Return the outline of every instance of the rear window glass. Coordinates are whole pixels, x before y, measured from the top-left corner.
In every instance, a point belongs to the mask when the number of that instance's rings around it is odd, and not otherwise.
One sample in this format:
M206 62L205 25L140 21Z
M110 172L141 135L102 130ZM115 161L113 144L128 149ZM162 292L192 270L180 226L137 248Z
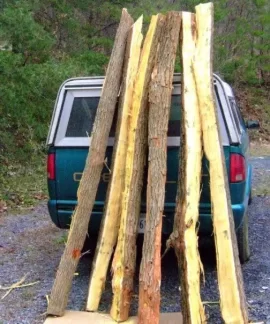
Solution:
M172 98L171 105L170 116L168 132L168 136L175 137L179 137L180 135L180 115L181 99L180 95L173 95Z
M86 137L91 135L92 130L98 104L100 98L96 97L75 97L73 103L68 124L66 132L66 137Z
M65 137L89 137L91 134L94 122L99 101L99 97L75 97L72 106L70 116L67 127ZM180 136L180 110L181 100L180 95L173 95L171 105L169 127L168 135L173 137ZM112 125L112 128L110 133L110 137L113 137L115 135L115 131L117 118L117 108Z

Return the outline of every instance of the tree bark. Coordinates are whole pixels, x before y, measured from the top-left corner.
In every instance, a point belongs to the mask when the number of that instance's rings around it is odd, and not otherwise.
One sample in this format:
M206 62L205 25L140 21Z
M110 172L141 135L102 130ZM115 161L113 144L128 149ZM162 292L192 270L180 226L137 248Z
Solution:
M140 270L139 295L139 323L147 323L155 324L159 323L160 307L161 258L161 243L162 221L165 193L165 186L167 170L167 137L169 114L171 104L172 84L176 54L180 30L181 18L181 14L176 12L171 12L166 15L165 22L161 36L156 64L155 64L150 85L149 96L150 108L149 106L148 142L149 146L148 169L147 201L146 227L144 237L143 252Z
M182 42L182 92L181 127L181 136L182 134L179 161L178 187L176 201L176 208L174 220L174 230L170 239L175 251L178 260L179 274L181 278L182 311L183 315L184 323L188 324L195 323L206 323L205 314L200 295L200 285L201 263L198 248L197 226L199 215L200 187L201 177L202 150L201 133L201 125L198 101L192 63L195 50L196 34L195 15L187 12L182 12L182 30L181 34Z
M95 312L98 308L101 296L105 283L108 268L112 253L117 240L120 222L122 194L124 190L125 168L125 164L127 152L127 148L129 144L127 138L130 131L130 115L132 112L132 99L135 80L138 68L141 49L142 37L142 16L133 26L129 37L125 60L123 89L120 100L119 111L113 156L112 169L112 175L107 193L105 208L96 251L93 263L86 310Z
M122 200L121 218L121 222L117 246L113 262L113 284L112 282L114 296L111 311L111 315L115 321L124 321L128 319L130 305L133 288L133 280L136 263L136 241L138 222L141 204L141 192L143 184L143 174L146 155L147 141L147 125L148 115L147 111L149 82L156 55L156 50L158 43L163 22L163 18L160 14L153 17L143 46L139 68L134 89L133 102L130 121L130 126L128 134L128 148L126 162L125 189Z
M248 323L248 314L241 269L238 254L234 223L231 206L231 202L227 176L224 159L224 154L219 132L217 115L213 93L212 72L212 50L213 28L213 4L210 3L196 6L197 41L194 62L194 72L199 102L203 136L203 145L205 154L209 162L210 182L211 200L215 241L217 260L218 281L220 296L222 317L226 323Z
M74 273L80 258L83 245L88 229L89 221L94 203L102 169L104 164L105 153L118 95L120 86L127 37L133 21L126 9L123 9L120 24L117 32L113 49L107 71L92 133L91 137L92 139L87 160L78 191L78 205L73 216L67 243L61 259L52 290L47 312L47 314L59 316L63 315L66 307Z

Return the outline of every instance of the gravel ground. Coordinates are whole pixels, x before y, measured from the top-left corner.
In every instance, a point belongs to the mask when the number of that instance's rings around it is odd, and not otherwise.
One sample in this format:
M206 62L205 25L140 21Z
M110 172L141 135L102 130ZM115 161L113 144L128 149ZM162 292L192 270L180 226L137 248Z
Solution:
M43 323L46 309L46 297L50 292L57 267L63 250L66 231L58 229L50 222L45 202L26 214L14 215L0 215L0 285L5 288L17 282L27 273L26 283L40 281L36 285L12 290L10 294L0 301L0 324ZM255 196L249 210L250 228L250 241L252 255L250 261L243 266L243 273L251 321L264 321L270 323L270 246L268 240L270 236L270 196ZM161 308L162 312L172 312L180 310L180 299L177 268L176 261L173 253L169 252L163 259L162 272L162 295ZM69 302L68 308L76 310L83 310L86 298L89 274L92 258L91 254L82 258L78 268L78 275L74 277L74 282ZM205 267L206 283L202 290L203 301L217 301L218 297L214 251L211 245L204 241L201 249L202 259ZM270 157L252 158L254 169L253 181L255 187L260 185L261 181L270 175ZM216 324L221 322L218 305L213 304L205 305L210 323ZM107 281L100 308L101 313L108 311L111 300L110 276ZM138 282L136 278L136 287L132 309L132 314L136 313L138 297ZM0 297L4 295L6 291L2 290Z

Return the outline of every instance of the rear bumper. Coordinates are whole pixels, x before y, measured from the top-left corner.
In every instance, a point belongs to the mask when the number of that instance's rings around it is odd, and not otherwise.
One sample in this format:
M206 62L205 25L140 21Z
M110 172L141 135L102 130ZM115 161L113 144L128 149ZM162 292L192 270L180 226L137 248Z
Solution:
M52 220L58 227L63 228L69 228L73 211L77 203L73 201L63 201L49 200L48 205L49 212ZM212 223L211 208L210 204L200 204L199 213L200 213L199 220L199 233L203 235L211 235L213 231ZM103 210L103 203L97 202L92 213L89 226L89 232L93 234L97 234L100 226ZM175 204L167 204L164 211L165 216L163 219L163 234L169 234L172 232L173 224L173 220ZM239 204L233 204L232 208L236 230L241 225L245 211L246 211L248 201L243 202L245 203ZM145 210L141 211L145 213Z
M204 235L211 235L213 232L212 220L211 209L210 205L208 203L208 209L207 206L200 206L200 214L199 219L200 225L199 232ZM234 220L236 230L237 229L240 228L239 227L242 223L243 217L245 213L247 206L248 205L244 203L242 204L236 204L232 205L232 209Z

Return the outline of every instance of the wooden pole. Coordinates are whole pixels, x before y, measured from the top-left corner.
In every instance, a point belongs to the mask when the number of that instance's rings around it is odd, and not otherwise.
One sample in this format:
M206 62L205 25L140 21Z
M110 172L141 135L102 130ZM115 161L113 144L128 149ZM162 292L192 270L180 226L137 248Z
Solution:
M128 43L125 61L123 90L121 94L121 98L119 108L119 116L117 124L117 130L115 138L115 145L113 154L112 173L107 193L105 208L95 256L92 267L87 304L86 310L95 312L98 308L102 292L104 287L110 259L117 239L120 222L121 204L122 194L124 190L125 168L125 164L127 152L128 140L128 126L130 123L130 115L132 112L132 99L135 79L138 68L141 49L142 37L141 33L143 20L141 16L135 23L132 28Z
M111 311L112 318L117 321L124 321L128 319L130 305L133 288L133 280L136 263L136 241L138 222L141 205L141 192L143 184L143 174L146 155L147 133L147 119L148 87L153 66L156 54L156 50L160 35L163 20L161 15L152 17L149 29L143 46L139 68L135 84L128 136L128 148L126 162L125 187L122 200L121 218L121 222L117 246L114 256L112 270L113 268L113 280L112 284L114 296Z
M120 24L118 28L112 53L104 82L102 93L97 111L91 139L91 143L87 160L78 191L78 205L73 216L67 243L61 259L52 290L47 311L48 315L63 316L66 307L74 273L80 258L81 252L88 229L89 221L94 203L102 169L104 165L104 161L108 138L112 122L116 104L120 86L127 37L133 21L126 9L123 9Z
M194 62L194 70L199 102L203 136L203 145L205 154L209 162L211 202L217 261L218 283L219 287L222 317L225 323L248 323L248 314L241 269L238 254L234 223L231 207L231 202L228 181L224 159L224 154L219 132L217 114L213 92L212 71L212 52L213 30L213 3L209 3L196 6L197 41Z
M152 79L150 84L149 99L150 105L149 109L148 142L149 146L148 169L147 200L147 210L142 259L140 269L139 296L139 323L152 324L159 323L160 307L161 258L161 242L162 222L165 193L165 186L167 170L167 137L169 114L171 104L172 84L176 54L180 30L181 18L181 14L176 12L171 12L166 15L165 22L161 36L156 64L152 73Z
M181 49L182 57L182 98L181 121L181 132L182 136L181 143L179 161L179 165L178 188L176 202L176 208L174 220L174 229L173 234L170 239L175 251L178 260L179 272L181 279L182 310L184 323L188 324L195 323L205 323L206 321L204 310L200 295L200 285L201 263L198 248L197 226L199 215L200 187L201 177L202 150L201 133L201 126L200 115L192 64L195 51L196 34L195 15L184 11L182 14L182 45Z

